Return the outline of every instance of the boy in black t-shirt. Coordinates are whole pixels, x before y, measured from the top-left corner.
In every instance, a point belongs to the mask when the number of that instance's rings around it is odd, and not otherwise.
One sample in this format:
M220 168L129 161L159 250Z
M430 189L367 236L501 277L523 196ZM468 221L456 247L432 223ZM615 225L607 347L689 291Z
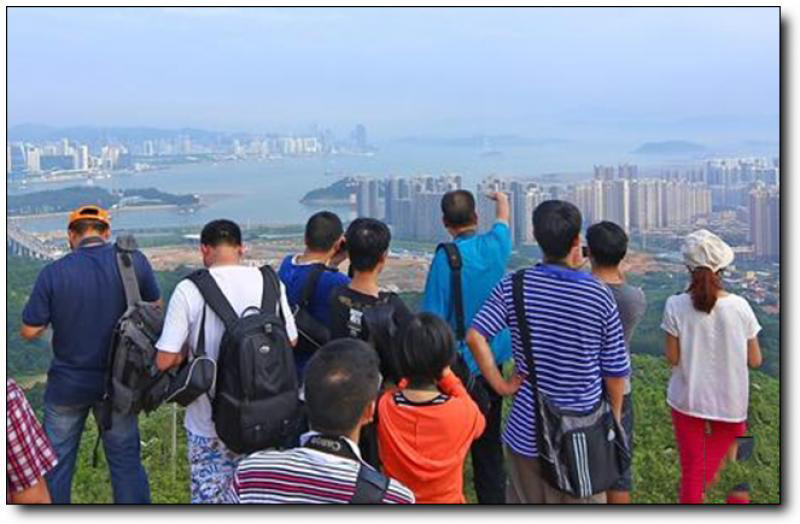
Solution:
M368 341L377 352L380 360L380 371L384 381L396 383L400 380L397 360L397 346L404 328L414 316L396 294L380 291L378 281L387 259L391 236L389 228L381 221L370 218L359 218L350 223L345 235L346 248L350 262L351 282L332 291L330 298L330 331L332 340L342 338L355 338ZM376 468L380 468L380 464L375 422L363 427L359 444L363 459Z
M391 238L390 230L383 222L370 218L358 218L349 225L345 235L346 247L352 272L352 280L349 285L339 287L332 292L330 300L330 330L332 339L351 337L373 342L381 357L381 369L385 378L395 382L398 378L391 348L380 346L391 345L399 332L408 322L413 315L395 293L381 292L378 282L379 276L385 265Z

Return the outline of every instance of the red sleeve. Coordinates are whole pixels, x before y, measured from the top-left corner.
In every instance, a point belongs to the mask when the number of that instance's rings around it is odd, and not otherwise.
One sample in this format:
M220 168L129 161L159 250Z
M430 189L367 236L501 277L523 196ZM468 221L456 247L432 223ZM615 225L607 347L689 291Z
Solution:
M484 415L481 412L477 405L466 390L459 378L449 369L439 381L438 386L442 392L454 398L464 402L470 419L473 420L473 438L477 438L482 434L485 429L486 423Z
M459 378L452 371L448 369L439 381L437 385L440 390L445 394L456 398L469 397L469 395Z

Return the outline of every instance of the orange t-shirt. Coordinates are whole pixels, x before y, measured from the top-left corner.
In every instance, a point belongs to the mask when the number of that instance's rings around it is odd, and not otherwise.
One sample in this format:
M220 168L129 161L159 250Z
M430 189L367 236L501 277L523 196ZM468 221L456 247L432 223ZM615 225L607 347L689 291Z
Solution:
M450 398L434 403L415 404L407 401L398 404L395 399L396 389L383 393L378 406L378 437L380 458L386 474L404 484L414 492L417 503L466 503L463 493L463 463L473 441L483 433L485 426L485 419L457 376L448 370L438 384L439 390Z

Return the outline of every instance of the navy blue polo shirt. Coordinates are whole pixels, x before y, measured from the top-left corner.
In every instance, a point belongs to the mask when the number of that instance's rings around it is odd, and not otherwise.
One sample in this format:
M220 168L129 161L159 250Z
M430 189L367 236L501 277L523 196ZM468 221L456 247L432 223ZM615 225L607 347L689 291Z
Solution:
M38 276L32 292L22 314L22 323L32 326L50 325L53 331L52 338L53 358L48 373L45 401L59 405L75 405L95 402L101 399L104 392L105 378L113 329L126 308L124 289L115 256L115 248L110 242L81 247L44 267ZM159 300L160 292L153 271L146 257L141 252L134 252L132 257L142 299L149 302Z

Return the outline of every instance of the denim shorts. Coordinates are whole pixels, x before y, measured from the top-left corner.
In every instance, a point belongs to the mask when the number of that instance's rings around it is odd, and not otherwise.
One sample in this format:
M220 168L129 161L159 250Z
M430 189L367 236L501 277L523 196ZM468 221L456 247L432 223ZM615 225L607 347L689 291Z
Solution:
M632 394L628 392L623 398L622 415L621 424L626 433L631 451L633 454L633 436L634 424L633 417ZM609 489L613 491L619 491L628 492L632 491L632 472L630 466L623 474Z

